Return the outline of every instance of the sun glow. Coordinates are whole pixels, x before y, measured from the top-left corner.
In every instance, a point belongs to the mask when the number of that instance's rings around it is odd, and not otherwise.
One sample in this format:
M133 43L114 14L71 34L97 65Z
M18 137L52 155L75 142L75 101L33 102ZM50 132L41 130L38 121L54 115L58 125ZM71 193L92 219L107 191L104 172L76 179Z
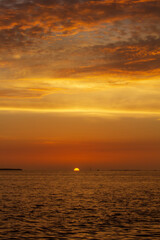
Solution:
M79 172L81 170L78 168L74 168L74 172Z

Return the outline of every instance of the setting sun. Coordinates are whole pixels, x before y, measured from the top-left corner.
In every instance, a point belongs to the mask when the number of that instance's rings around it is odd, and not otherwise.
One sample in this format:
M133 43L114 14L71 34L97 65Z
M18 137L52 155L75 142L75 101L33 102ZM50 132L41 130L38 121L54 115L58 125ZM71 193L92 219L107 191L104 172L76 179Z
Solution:
M81 170L78 168L74 168L74 172L79 172Z

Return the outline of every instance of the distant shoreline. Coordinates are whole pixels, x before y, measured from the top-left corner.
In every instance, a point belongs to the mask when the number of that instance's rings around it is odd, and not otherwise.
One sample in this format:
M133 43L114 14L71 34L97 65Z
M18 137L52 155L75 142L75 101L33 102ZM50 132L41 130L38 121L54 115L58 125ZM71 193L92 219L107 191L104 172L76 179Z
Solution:
M22 171L24 169L20 169L8 168L0 168L0 171Z

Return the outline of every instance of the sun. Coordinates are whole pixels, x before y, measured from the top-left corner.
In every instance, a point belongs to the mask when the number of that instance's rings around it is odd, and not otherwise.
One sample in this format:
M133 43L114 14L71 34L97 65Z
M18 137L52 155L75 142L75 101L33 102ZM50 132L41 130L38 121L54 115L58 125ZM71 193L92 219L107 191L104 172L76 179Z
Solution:
M81 170L78 168L74 168L74 172L79 172Z

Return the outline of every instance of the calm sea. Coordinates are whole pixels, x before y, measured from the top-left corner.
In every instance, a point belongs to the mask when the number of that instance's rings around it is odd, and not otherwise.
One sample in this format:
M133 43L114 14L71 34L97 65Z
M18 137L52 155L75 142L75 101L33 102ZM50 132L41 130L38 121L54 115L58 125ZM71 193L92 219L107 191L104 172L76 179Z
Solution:
M74 173L74 172L47 172L30 171L10 172L0 171L0 239L70 239L84 239L119 240L117 239L127 240L136 239L134 240L160 239L160 171L95 171Z

